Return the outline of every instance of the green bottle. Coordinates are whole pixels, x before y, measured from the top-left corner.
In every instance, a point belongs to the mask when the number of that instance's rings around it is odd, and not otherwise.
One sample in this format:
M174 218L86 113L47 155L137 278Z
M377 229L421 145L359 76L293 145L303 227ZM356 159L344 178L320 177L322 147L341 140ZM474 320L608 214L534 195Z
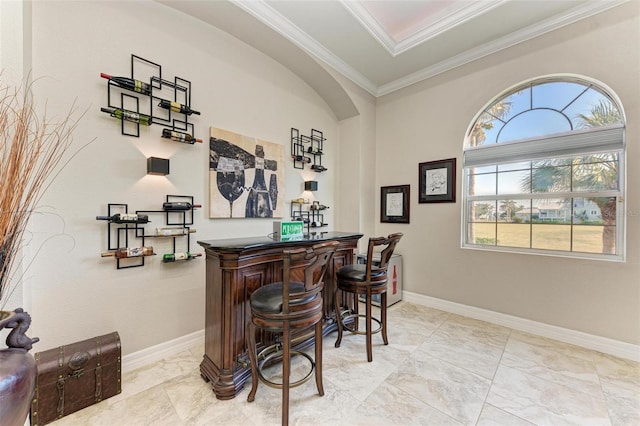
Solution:
M149 126L152 122L152 118L150 116L122 109L114 108L101 108L101 111L109 114L113 117L123 120L129 121L143 125Z
M202 253L201 253L180 252L182 253L168 253L163 255L163 262L167 263L170 262L181 261L186 260L190 260L196 257L202 256Z

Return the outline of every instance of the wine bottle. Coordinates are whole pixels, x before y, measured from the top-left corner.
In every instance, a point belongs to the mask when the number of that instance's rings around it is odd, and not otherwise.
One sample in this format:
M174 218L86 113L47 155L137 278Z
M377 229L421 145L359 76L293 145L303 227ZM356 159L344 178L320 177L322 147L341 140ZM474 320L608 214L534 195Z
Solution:
M127 258L154 255L153 247L149 246L142 246L144 247L128 248L119 248L114 251L107 252L103 252L100 257L106 257Z
M189 233L195 233L197 229L191 228L156 228L155 232L155 236L177 236L186 235Z
M307 163L311 163L311 158L300 155L293 155L291 156L294 161L304 162Z
M163 209L167 211L181 211L190 210L194 208L199 208L202 206L199 204L192 204L188 202L164 202L163 205Z
M101 77L109 80L120 87L140 93L146 95L151 95L152 91L152 87L148 84L141 81L130 78L124 77L114 77L110 75L105 73L100 73Z
M135 112L117 108L106 108L102 107L101 111L109 114L113 117L123 120L130 121L136 123L149 126L152 122L152 118L148 115L137 113Z
M96 216L96 220L107 220L114 223L149 223L148 215L144 215L125 213L119 213L111 216Z
M194 138L191 134L187 133L173 131L169 129L163 129L162 133L162 137L170 139L177 142L193 144L196 142L201 143L204 141L198 138Z
M314 170L317 172L322 172L327 170L324 166L320 165L313 165L310 167L313 171Z
M166 99L161 99L158 105L159 107L187 115L195 114L200 116L200 112L191 109L190 107L174 101L164 100Z
M191 260L195 258L196 257L202 256L202 253L201 253L180 252L182 253L172 253L164 254L163 257L163 262L166 263L178 261Z

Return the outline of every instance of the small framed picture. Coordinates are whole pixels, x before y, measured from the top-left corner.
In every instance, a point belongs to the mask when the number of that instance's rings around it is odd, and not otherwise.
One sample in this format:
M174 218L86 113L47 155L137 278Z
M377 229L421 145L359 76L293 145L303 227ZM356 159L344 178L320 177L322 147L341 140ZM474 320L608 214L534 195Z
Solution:
M432 203L455 202L456 182L456 158L443 160L419 163L419 203Z
M381 204L380 221L384 223L409 223L410 209L410 185L401 185L399 186L391 186L381 187Z

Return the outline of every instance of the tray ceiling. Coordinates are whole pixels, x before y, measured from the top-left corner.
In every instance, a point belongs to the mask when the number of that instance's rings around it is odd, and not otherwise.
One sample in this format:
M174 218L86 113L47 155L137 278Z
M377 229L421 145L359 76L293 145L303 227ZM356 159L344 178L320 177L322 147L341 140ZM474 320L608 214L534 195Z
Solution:
M283 38L316 59L330 66L375 96L381 96L446 71L622 4L629 0L374 0L280 0L224 1L158 0L162 3L216 26L261 50L282 62L277 49L264 48L271 42L276 46L281 45Z

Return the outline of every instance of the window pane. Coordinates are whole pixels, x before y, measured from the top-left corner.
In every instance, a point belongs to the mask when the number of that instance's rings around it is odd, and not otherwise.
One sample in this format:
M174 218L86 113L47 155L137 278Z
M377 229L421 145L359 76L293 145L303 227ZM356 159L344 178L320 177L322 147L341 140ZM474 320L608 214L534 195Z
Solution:
M573 191L589 191L606 190L610 189L614 190L618 189L618 165L617 161L602 161L596 156L584 157L584 162L576 164L573 169Z
M551 82L549 83L540 84L533 87L533 108L547 107L561 111L566 108L580 95L588 88L582 84L571 82Z
M501 164L500 164L496 167L498 167L498 171L504 171L525 170L529 170L531 166L531 162L527 161L523 162L511 163Z
M602 224L602 214L600 208L595 200L584 198L573 198L573 224Z
M494 195L496 192L496 176L495 172L490 174L470 175L468 185L468 193L471 195Z
M531 88L526 88L509 96L505 98L502 102L502 107L504 110L503 116L501 118L505 121L509 120L518 114L522 113L522 112L531 108ZM496 108L494 105L494 110Z
M519 202L518 208L515 213L514 222L521 223L531 223L532 219L533 212L531 207L530 200L524 200L524 202L520 201Z
M566 132L572 130L570 121L562 114L558 112L550 110L541 109L539 110L530 110L516 117L505 125L500 134L498 139L498 143L542 136L555 133Z
M497 134L504 124L499 120L485 112L486 113L481 114L470 132L468 143L468 147L473 147L495 143Z
M530 248L530 224L508 223L497 223L497 231L498 245L504 247L509 247Z
M571 251L571 224L564 224L553 223L549 224L532 224L532 249Z
M473 167L469 168L469 173L472 174L496 173L496 166L494 165L489 165L491 166L487 166Z
M472 244L487 245L496 246L496 223L477 223L470 223L468 226L468 230L467 241Z
M496 202L478 201L474 201L469 204L469 222L496 222Z
M610 99L598 91L592 88L588 90L575 102L568 107L565 112L572 121L574 128L579 129L599 127L612 124L621 123L621 116L616 106L612 103Z
M548 200L544 199L532 199L532 222L535 223L561 223L559 224L571 223L571 200L551 199Z
M531 183L532 187L531 192L545 193L552 192L565 192L570 191L571 179L571 166L555 166L553 161L547 161L546 164L543 162L538 162L542 166L533 168L532 172Z
M498 194L508 194L529 193L530 170L519 170L521 171L502 172L498 174Z
M524 209L528 205L529 201L527 200L498 200L498 222L516 222L517 215L516 217L517 212Z
M573 251L591 253L605 253L603 241L603 237L607 232L615 239L615 226L591 225L576 225L573 230ZM609 254L615 254L615 243L613 246L613 252Z

